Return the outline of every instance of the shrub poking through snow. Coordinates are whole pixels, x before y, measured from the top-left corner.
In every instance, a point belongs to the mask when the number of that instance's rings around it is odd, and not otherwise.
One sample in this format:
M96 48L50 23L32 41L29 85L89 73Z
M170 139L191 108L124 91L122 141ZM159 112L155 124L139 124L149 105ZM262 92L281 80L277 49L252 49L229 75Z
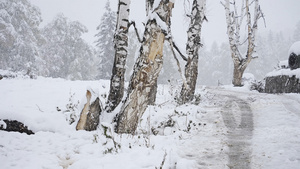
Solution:
M76 114L76 113L78 110L79 101L78 99L76 103L74 99L75 93L71 93L71 90L70 92L69 102L66 106L66 110L62 112L65 114L66 118L66 119L69 123L70 125L74 123L78 118ZM60 110L57 106L57 111L61 111Z

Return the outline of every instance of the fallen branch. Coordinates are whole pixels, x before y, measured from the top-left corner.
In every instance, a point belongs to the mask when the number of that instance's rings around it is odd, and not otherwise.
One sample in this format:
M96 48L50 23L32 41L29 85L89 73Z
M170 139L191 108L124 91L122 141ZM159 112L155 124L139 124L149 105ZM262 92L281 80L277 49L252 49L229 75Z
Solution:
M36 103L36 105L38 108L40 112L45 112L42 110L41 109Z

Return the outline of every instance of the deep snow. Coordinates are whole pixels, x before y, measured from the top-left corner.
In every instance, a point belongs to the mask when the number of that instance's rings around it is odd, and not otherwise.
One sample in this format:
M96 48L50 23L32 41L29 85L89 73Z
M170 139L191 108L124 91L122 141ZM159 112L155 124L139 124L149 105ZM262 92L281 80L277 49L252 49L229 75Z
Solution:
M266 169L282 168L297 169L300 165L300 94L283 94L277 95L263 94L243 88L234 88L230 86L216 87L207 87L199 86L196 90L201 102L177 106L174 98L180 86L173 85L160 85L157 94L157 101L155 106L149 106L141 120L135 136L127 135L119 135L112 132L113 125L109 124L114 114L103 113L101 117L101 124L97 131L90 132L82 131L75 131L76 122L70 125L68 120L71 112L66 112L66 104L74 105L74 112L78 117L85 100L85 93L87 88L93 89L94 93L100 95L103 104L109 89L109 81L69 81L61 79L43 78L31 79L19 77L19 78L0 80L0 119L12 119L21 121L37 134L31 135L0 131L0 169L11 169L26 168L30 169L51 168L77 169L108 168L153 168L157 167L182 169L191 168L226 168L237 167L232 154L236 153L239 157L246 150L250 157L239 161L249 168ZM246 128L240 127L248 117L243 116L245 104L250 107L246 109L253 122L253 127L250 134L246 132ZM235 143L231 140L241 140L241 143L247 143L247 147L241 147L242 151L234 149ZM232 133L238 133L243 139L233 138Z

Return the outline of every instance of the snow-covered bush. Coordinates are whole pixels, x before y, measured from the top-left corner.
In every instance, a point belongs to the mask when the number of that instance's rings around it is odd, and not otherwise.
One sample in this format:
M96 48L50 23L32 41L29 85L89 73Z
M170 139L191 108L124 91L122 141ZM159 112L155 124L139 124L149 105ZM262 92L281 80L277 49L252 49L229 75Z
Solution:
M254 75L250 73L246 73L242 76L244 77L242 78L244 86L250 90L255 90L259 92L263 92L264 90L264 83L263 81L259 81L255 79Z
M13 71L7 70L1 70L0 68L0 80L4 78L7 79L19 78L24 79L35 79L38 77L35 74L30 71L24 72L26 71L11 72Z

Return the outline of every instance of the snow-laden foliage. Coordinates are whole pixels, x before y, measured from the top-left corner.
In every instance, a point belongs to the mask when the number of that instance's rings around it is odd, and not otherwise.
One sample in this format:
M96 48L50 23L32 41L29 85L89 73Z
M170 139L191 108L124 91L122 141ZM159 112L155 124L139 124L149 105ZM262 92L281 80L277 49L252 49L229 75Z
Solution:
M115 54L114 47L113 39L114 37L114 33L116 25L116 13L111 10L109 1L106 2L105 11L101 18L100 25L97 27L98 33L94 36L98 39L95 41L97 48L97 57L101 58L100 59L100 62L98 66L98 73L96 78L99 79L110 79L111 76L114 59L114 52Z
M96 71L94 64L95 64L94 51L80 36L88 31L86 27L77 21L71 21L62 14L58 14L54 20L43 28L42 32L46 40L46 42L42 45L41 50L41 54L42 58L45 62L42 74L53 77L58 77L72 79L72 80L79 79L93 79Z
M14 71L21 71L36 70L37 66L36 61L39 60L39 56L38 45L41 38L38 27L42 20L40 10L36 7L32 5L26 0L1 0L0 3L0 69L10 69Z
M296 26L296 28L294 32L293 37L294 42L299 41L300 41L300 21L299 21Z
M93 79L96 73L95 64L97 62L94 57L94 49L81 38L82 34L87 33L87 28L77 21L70 21L60 13L51 23L50 23L42 29L39 28L40 23L42 22L41 13L39 9L26 0L1 0L0 4L0 68L2 69L27 72L28 75L36 74L44 76L61 77L71 79Z

